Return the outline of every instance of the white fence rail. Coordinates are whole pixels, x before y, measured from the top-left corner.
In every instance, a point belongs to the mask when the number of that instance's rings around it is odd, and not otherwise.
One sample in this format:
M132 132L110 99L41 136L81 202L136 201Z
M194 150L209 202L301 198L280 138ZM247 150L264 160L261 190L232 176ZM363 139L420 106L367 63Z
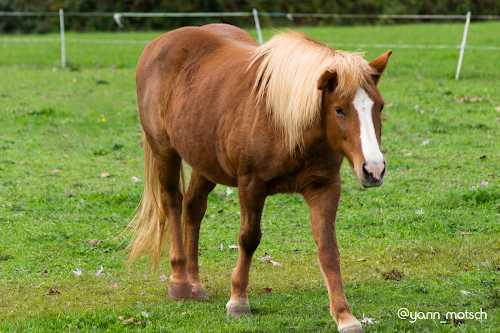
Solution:
M59 16L60 20L61 65L65 68L66 62L65 42L90 43L140 44L146 44L150 42L145 40L113 40L91 39L65 39L64 24L64 17L108 17L113 18L119 27L123 27L121 20L127 17L163 17L167 18L192 17L254 17L255 25L257 31L259 45L263 44L262 34L259 20L259 16L266 17L283 17L292 21L296 18L341 18L396 19L437 20L466 20L463 37L461 45L417 45L407 44L403 45L399 44L361 44L339 43L327 43L329 45L355 47L394 48L416 48L455 49L460 49L460 52L455 79L458 80L459 76L465 49L493 50L498 51L500 47L492 46L467 46L466 43L468 27L471 19L482 20L500 20L500 16L494 15L471 15L471 11L464 15L386 15L364 14L324 14L302 13L287 13L259 12L255 9L251 12L208 12L186 13L114 13L92 12L64 12L62 8L58 12L0 12L0 16ZM0 38L0 41L9 42L58 42L58 39L42 38Z
M341 47L359 47L382 48L400 48L407 49L411 48L422 49L461 49L461 45L429 45L407 44L366 44L344 43L324 43L327 45ZM100 44L119 44L142 45L148 45L152 40L101 39L68 38L65 38L65 43ZM7 37L0 37L0 42L27 43L25 42L34 43L60 43L60 39L56 38L39 38ZM467 45L463 48L473 50L489 50L500 51L500 47L490 46L477 46Z

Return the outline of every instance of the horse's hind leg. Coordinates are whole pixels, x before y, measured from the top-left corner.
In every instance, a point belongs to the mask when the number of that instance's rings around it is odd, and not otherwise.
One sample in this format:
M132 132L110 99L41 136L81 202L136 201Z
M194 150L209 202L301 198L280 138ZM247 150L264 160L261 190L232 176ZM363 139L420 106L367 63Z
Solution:
M158 180L160 184L161 207L157 207L157 193L154 194L154 205L153 210L164 211L168 221L170 232L170 245L169 257L172 269L172 273L170 278L169 293L174 299L185 299L191 297L192 290L187 269L187 257L183 246L181 220L182 206L182 195L179 184L180 176L181 158L177 151L173 148L167 128L168 127L167 116L175 113L170 106L175 86L175 82L179 72L182 68L187 51L176 47L168 48L174 44L163 38L164 42L152 42L142 54L137 66L136 78L138 103L141 122L154 158ZM147 239L157 237L157 242L162 250L164 235L153 235ZM157 251L156 256L156 265L162 251ZM161 61L156 57L161 53ZM142 244L143 248L147 248L147 244ZM141 248L136 252L143 253Z
M185 203L186 207L184 224L185 232L185 239L184 244L187 254L187 267L193 289L191 298L195 300L209 300L199 276L198 254L198 250L200 226L207 207L207 198L210 192L212 191L216 184L207 179L193 169L191 176L190 183L185 198Z
M232 286L231 297L226 306L228 315L239 317L243 314L251 314L248 301L247 290L249 279L249 272L253 254L260 242L261 234L260 222L266 196L266 190L264 184L255 178L247 177L240 177L238 181L238 186L241 210L241 226L238 240L239 244L239 255L237 264L232 275Z
M180 176L181 158L173 148L169 148L163 151L161 155L155 158L155 162L157 167L159 180L161 185L161 200L169 225L171 240L171 245L169 253L169 258L172 270L168 290L169 295L176 300L185 299L189 299L192 293L192 289L187 269L187 258L182 239L181 215L182 211L182 202L183 198L179 184Z

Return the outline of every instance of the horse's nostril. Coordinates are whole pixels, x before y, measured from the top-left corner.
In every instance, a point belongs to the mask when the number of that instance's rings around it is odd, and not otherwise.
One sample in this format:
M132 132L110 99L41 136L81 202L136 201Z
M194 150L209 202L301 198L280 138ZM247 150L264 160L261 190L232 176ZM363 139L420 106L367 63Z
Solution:
M381 178L385 175L386 169L386 163L384 160L384 168L382 172L381 173Z
M370 176L370 174L366 168L366 164L367 166L366 162L363 162L362 166L362 170L363 174L366 178L369 178Z

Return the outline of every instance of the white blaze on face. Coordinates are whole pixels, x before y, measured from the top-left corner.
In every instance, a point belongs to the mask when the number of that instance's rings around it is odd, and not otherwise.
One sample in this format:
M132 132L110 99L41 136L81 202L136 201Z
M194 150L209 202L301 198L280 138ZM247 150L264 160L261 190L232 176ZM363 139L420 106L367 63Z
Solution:
M360 127L361 147L366 163L383 161L384 159L379 147L372 118L372 108L374 103L363 88L359 88L353 101L353 104L358 113L360 122Z

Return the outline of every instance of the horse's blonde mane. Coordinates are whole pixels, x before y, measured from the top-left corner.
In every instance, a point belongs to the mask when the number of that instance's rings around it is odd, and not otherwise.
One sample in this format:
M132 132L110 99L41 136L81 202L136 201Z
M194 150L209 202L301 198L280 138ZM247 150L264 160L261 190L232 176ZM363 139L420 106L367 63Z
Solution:
M278 130L288 138L288 147L293 154L296 147L302 148L304 130L320 121L322 108L322 91L318 89L318 82L321 76L327 71L337 74L337 84L335 90L337 96L352 97L360 87L368 87L368 79L375 72L367 61L362 58L364 54L333 50L329 47L316 41L301 33L295 32L279 33L266 43L253 51L250 66L260 61L253 89L256 103L261 103L265 96L267 110Z

